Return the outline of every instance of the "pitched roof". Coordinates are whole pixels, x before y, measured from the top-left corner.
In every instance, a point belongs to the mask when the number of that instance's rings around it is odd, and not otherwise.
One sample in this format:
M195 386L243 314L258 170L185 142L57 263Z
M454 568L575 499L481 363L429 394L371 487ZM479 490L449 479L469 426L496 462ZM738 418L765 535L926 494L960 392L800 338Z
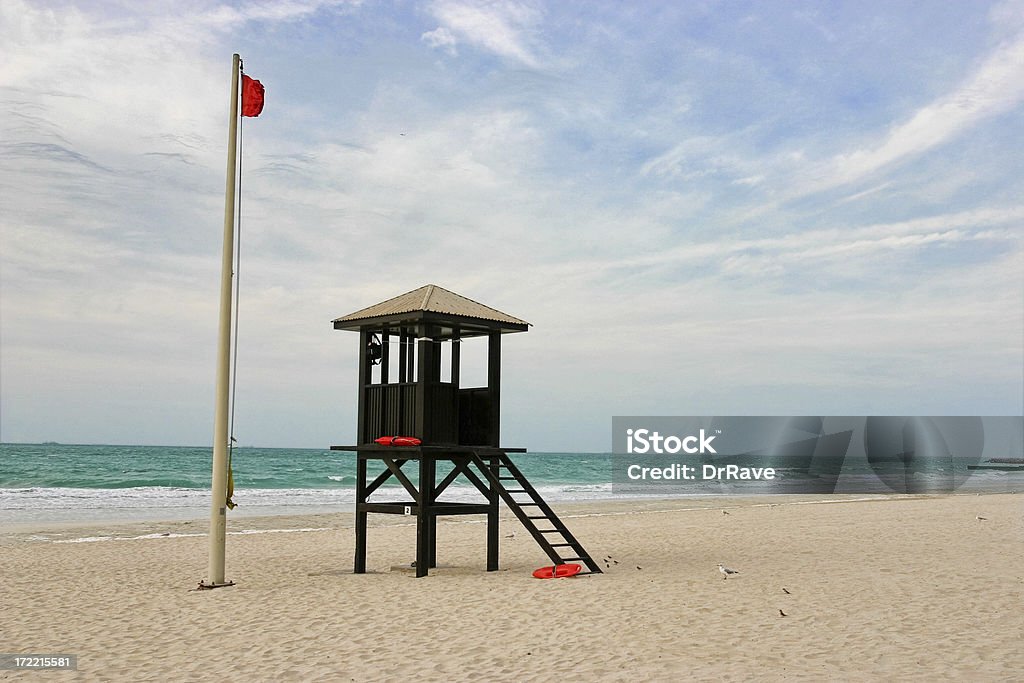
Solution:
M530 325L524 321L433 284L429 284L374 305L354 312L334 320L335 324L352 322L406 313L427 312L465 317L523 326Z

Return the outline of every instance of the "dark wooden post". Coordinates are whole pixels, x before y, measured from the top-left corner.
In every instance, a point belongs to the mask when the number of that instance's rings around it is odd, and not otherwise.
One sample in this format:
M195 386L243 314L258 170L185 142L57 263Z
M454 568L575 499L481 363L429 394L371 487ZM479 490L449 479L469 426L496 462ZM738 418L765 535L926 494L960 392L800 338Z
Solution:
M430 443L433 439L428 390L431 383L431 374L433 369L434 343L428 336L427 327L420 327L417 331L419 337L416 344L417 365L416 370L416 420L420 431L418 436L426 443ZM419 463L419 490L420 498L417 510L417 530L416 577L426 576L429 568L432 542L430 518L432 479L431 466L432 456L421 452Z
M487 516L487 571L497 571L499 567L499 494L492 482L489 486L489 504ZM492 470L500 473L496 466L501 460L496 456L492 456L486 461Z
M389 352L390 343L389 342L389 333L386 327L382 332L381 336L382 342L381 373L381 384L389 384L390 367Z
M415 352L415 348L414 344L415 340L415 333L411 331L406 333L406 342L407 350L406 357L407 365L406 372L407 382L414 382Z
M357 432L357 444L363 444L367 442L368 438L366 423L367 385L370 381L370 369L368 352L369 332L365 329L360 329L358 385Z
M425 465L425 476L421 474L421 498L425 503L426 511L427 537L426 560L427 568L436 568L436 541L437 517L434 513L436 474L436 458L434 454L423 453L421 456Z
M488 363L489 435L489 446L500 447L500 369L501 336L500 332L490 332L488 339ZM489 487L490 498L487 524L488 528L487 538L488 548L487 571L496 571L498 567L499 539L499 510L498 506L499 496L495 487L492 483ZM494 471L501 472L495 467L501 461L495 456L490 458L488 463Z
M430 565L432 543L430 519L432 482L433 478L430 465L433 457L425 453L421 453L419 463L419 503L417 510L416 578L427 576Z
M357 454L356 504L354 573L359 574L365 573L366 561L367 513L365 508L366 502L366 484L367 464L366 460L361 454Z
M500 395L501 373L501 332L490 332L488 340L488 394L490 407L489 444L494 447L500 447Z
M451 382L456 393L460 386L460 370L461 348L460 329L455 328L452 335L451 364ZM459 406L456 402L456 408ZM455 423L458 424L457 418Z
M439 382L441 379L442 353L442 343L439 341L432 342L433 348L432 355L431 382Z
M417 340L417 356L416 422L419 427L420 433L416 435L426 443L431 443L434 438L431 421L431 407L428 396L429 386L432 382L430 374L433 368L434 344L426 335L426 330L420 330L421 337Z
M398 381L401 383L409 382L407 368L407 351L406 334L403 328L399 330L399 356Z

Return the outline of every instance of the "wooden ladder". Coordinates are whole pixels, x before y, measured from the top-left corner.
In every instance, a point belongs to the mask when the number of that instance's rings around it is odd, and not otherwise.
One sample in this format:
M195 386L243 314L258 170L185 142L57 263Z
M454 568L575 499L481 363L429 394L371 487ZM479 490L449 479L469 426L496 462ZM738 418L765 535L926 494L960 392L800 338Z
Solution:
M602 573L598 563L592 558L526 478L506 453L483 457L474 451L470 459L484 475L490 484L556 566L572 562L582 562L588 569L577 575ZM488 461L493 458L497 461L493 463ZM571 553L565 557L561 553ZM507 484L514 487L508 489Z

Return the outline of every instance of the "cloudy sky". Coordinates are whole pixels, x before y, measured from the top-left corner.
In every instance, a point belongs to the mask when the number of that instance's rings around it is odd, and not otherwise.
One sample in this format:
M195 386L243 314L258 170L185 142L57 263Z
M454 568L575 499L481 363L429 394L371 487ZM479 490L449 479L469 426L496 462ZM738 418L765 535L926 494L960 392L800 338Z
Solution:
M331 319L422 285L436 283L533 323L533 329L504 340L503 442L536 450L610 450L612 415L1020 415L1024 391L1024 6L1019 2L652 2L282 1L52 2L3 1L0 13L0 440L205 445L212 440L213 389L231 53L268 89L265 113L244 123L240 350L236 434L242 445L320 447L353 441L357 336L332 330Z

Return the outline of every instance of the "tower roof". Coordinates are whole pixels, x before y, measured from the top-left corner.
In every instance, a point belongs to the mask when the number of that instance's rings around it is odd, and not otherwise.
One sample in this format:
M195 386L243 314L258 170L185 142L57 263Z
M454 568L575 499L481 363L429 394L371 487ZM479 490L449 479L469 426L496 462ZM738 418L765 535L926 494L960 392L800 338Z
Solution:
M439 324L449 332L457 327L464 337L493 331L508 332L526 331L529 323L434 284L430 284L333 320L335 329L357 330L363 328L394 326L417 323Z

